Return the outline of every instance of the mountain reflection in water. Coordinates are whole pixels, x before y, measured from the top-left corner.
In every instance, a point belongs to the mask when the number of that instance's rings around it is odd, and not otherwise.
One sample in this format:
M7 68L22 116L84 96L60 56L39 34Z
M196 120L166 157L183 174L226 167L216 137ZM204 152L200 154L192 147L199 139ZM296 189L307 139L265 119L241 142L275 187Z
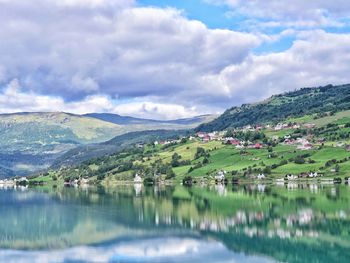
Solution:
M233 186L217 185L187 188L180 186L165 186L145 187L141 185L106 188L88 188L82 189L64 188L2 189L0 193L0 261L15 262L206 262L350 262L350 187L344 186L309 184L297 184L276 186L257 184L255 185Z

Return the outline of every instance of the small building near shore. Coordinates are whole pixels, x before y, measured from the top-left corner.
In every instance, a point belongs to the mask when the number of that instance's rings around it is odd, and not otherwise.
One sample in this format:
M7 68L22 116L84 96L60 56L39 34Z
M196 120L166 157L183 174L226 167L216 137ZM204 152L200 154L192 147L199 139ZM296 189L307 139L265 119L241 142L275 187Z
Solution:
M134 178L134 183L142 183L142 180L141 175L140 177L137 173Z
M217 182L221 182L225 180L225 173L224 171L220 171L215 175L215 179Z
M256 178L259 180L265 179L266 178L264 174L263 173L259 173L261 174L258 174Z

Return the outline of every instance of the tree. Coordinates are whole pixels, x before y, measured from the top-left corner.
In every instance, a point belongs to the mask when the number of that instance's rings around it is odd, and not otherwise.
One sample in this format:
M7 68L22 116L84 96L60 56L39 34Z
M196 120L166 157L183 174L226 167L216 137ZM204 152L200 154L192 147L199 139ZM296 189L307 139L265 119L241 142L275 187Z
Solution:
M195 155L195 159L197 159L203 156L206 156L206 152L204 148L200 147L197 147L196 153Z
M175 177L176 176L172 168L169 167L166 172L166 179L171 179Z
M294 162L297 164L304 164L305 163L305 159L301 156L297 156L296 158L295 156Z
M271 174L271 167L267 166L263 169L263 173L267 174Z
M334 171L338 173L340 169L340 168L339 164L336 164L334 169L336 170Z
M204 165L209 163L209 159L206 157L205 156L202 162L203 166Z
M225 134L224 136L225 138L232 137L234 136L232 130L228 130Z
M180 159L182 158L178 153L174 153L172 156L171 166L173 167L177 167L180 166Z

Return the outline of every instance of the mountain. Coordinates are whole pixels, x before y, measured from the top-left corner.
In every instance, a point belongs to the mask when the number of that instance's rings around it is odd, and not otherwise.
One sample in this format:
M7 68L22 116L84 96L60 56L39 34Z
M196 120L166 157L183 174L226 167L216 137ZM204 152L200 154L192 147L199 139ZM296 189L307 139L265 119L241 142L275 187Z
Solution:
M328 86L313 88L305 88L295 91L273 96L265 101L253 104L245 104L239 107L233 107L227 110L220 116L211 122L205 123L196 128L196 131L205 131L224 130L231 127L242 127L246 125L251 125L271 122L272 123L283 121L289 118L298 117L309 114L341 111L350 109L350 84L338 86L328 85Z
M127 148L139 143L145 144L153 142L157 140L177 139L181 136L185 136L191 133L191 130L151 130L147 131L143 131L133 132L117 136L109 141L97 144L82 145L70 150L55 160L51 168L58 168L62 166L66 166L75 165L93 158L96 158L112 154L123 151Z
M41 173L45 177L38 180L70 180L84 177L88 177L95 183L113 184L123 182L131 182L137 173L145 180L171 179L179 182L189 177L194 182L205 182L214 183L215 176L222 170L226 171L225 178L230 182L234 180L250 181L256 179L258 174L264 174L264 178L270 180L278 179L284 181L284 177L288 174L300 176L300 180L304 180L308 177L312 178L313 182L328 182L344 180L349 182L350 152L350 109L332 114L328 112L324 115L315 114L307 115L294 119L291 125L278 129L274 129L279 126L265 125L260 130L250 129L243 129L231 131L232 136L225 133L218 134L208 141L191 135L191 130L179 131L169 131L165 130L137 132L118 136L108 142L75 148L67 153L46 173ZM147 143L165 140L171 140L170 142L148 144L140 146L140 142ZM178 138L185 136L179 140L172 140ZM238 144L232 142L238 141Z
M66 152L78 146L99 143L110 140L116 136L130 132L159 129L172 130L193 128L205 121L213 120L214 116L208 115L185 119L170 121L144 120L139 118L125 117L113 114L93 114L81 115L59 112L39 112L35 113L26 113L0 114L0 166L7 171L12 171L19 175L26 174L49 166L60 156Z
M196 116L191 118L187 118L172 120L158 120L148 119L136 118L128 116L121 116L117 114L105 113L92 113L83 115L84 116L90 117L98 119L116 124L121 125L172 125L170 124L177 125L189 125L195 127L201 123L207 122L214 119L217 116L213 115L206 115Z
M211 122L203 124L192 130L181 130L175 131L163 130L136 132L125 134L103 143L77 147L59 158L46 176L68 180L84 177L89 177L97 182L112 183L123 181L132 181L135 174L141 174L146 180L153 180L161 178L180 180L190 177L195 179L211 181L221 168L226 171L227 179L251 180L255 175L263 173L270 179L281 178L287 174L299 175L303 178L315 174L324 176L326 180L347 180L350 163L350 85L334 86L329 85L324 87L308 88L273 96L265 101L254 104L247 104L240 107L233 107ZM233 127L241 127L255 124L272 124L270 125L261 125L260 129L245 129L229 130L229 133L217 134L208 140L190 136L196 131L207 131L224 130ZM137 144L178 138L183 136L187 137L169 143L138 145ZM236 138L223 143L226 136ZM285 125L276 125L281 122Z
M14 172L13 171L6 168L0 166L0 179L6 178L14 176Z

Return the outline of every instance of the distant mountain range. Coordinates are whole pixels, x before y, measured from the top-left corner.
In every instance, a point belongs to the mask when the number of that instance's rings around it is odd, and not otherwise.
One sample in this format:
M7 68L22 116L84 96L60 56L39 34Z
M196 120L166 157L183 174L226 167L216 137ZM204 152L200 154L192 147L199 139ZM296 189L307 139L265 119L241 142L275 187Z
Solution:
M145 119L126 116L121 116L116 114L104 113L91 113L83 115L84 116L90 117L98 119L116 124L121 125L160 125L158 124L165 125L191 125L189 126L195 125L199 123L203 123L214 119L217 115L204 115L196 116L191 118L187 118L171 120L161 120Z
M50 166L54 160L66 152L78 146L82 145L98 143L110 140L116 136L131 132L160 129L169 130L188 129L196 127L200 124L214 119L217 116L211 115L204 115L191 118L167 121L143 119L130 117L126 117L114 114L95 113L80 115L58 112L39 112L35 113L26 113L0 114L0 177L4 177L16 174L26 174Z

